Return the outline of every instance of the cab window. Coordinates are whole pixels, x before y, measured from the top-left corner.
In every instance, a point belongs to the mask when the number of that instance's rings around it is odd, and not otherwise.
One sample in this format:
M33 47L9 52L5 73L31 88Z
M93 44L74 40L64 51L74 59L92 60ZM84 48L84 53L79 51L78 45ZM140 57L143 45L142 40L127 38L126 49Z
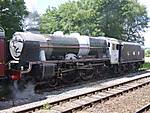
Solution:
M110 43L108 41L108 47L110 47Z
M112 50L116 50L116 44L112 44Z

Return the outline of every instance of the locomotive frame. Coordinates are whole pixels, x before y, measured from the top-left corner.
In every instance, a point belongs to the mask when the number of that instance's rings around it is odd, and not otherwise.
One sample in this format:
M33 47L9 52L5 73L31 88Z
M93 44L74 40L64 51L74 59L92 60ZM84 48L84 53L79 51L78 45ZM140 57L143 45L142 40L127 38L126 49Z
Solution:
M11 80L34 79L35 82L49 81L51 86L57 86L58 79L66 83L70 83L75 81L78 79L87 80L91 79L95 76L102 76L106 72L115 73L115 74L119 73L123 73L129 71L137 70L144 62L144 51L142 47L138 44L126 42L121 41L116 39L105 37L96 37L82 36L78 34L66 35L61 35L54 33L54 35L41 35L29 33L22 33L18 32L14 34L14 36L10 42L10 44L6 44L4 36L4 31L0 31L0 46L2 49L0 59L0 67L4 66L0 70L0 78L2 79ZM16 42L19 43L19 50L15 44Z

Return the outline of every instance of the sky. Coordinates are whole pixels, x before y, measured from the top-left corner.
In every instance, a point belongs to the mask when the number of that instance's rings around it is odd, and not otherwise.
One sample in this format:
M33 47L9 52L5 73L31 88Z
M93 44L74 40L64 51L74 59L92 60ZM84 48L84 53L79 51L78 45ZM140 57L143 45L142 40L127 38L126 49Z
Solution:
M31 11L37 10L39 13L39 14L43 14L49 6L52 7L57 7L61 4L66 2L70 0L24 0L26 4L28 10Z
M39 14L41 14L45 13L46 9L50 6L51 7L57 7L61 4L70 1L68 0L25 0L25 1L28 11L32 12L36 10L37 10ZM150 49L150 28L148 28L145 33L143 33L145 40L145 47L149 47ZM148 15L150 18L150 0L138 0L138 2L139 2L144 5L145 5L147 9ZM149 25L150 27L150 22Z

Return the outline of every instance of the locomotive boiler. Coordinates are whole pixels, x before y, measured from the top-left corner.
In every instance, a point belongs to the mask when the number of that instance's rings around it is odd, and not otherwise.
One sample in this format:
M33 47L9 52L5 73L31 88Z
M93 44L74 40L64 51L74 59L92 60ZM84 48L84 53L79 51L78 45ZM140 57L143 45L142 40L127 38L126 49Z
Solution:
M45 61L55 59L75 59L86 56L96 57L103 58L108 57L109 54L106 40L102 38L97 37L81 36L80 35L76 33L69 35L49 35L33 34L29 32L24 33L22 32L18 32L16 33L15 33L11 41L10 42L10 51L12 56L15 60L19 60L19 59L23 53L24 55L24 49L26 49L26 53L30 54L30 55L34 57L31 58L32 61ZM27 52L37 48L37 51ZM35 56L33 56L35 54L39 54L40 55ZM29 48L27 50L27 47L31 47ZM38 56L37 60L36 58Z

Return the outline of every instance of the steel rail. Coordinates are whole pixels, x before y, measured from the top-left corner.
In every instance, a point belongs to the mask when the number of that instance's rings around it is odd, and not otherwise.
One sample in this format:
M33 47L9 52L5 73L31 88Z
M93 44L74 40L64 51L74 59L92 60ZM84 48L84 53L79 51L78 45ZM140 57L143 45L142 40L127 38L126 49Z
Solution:
M142 107L142 108L135 112L136 113L142 113L146 111L150 110L150 103L146 105Z

